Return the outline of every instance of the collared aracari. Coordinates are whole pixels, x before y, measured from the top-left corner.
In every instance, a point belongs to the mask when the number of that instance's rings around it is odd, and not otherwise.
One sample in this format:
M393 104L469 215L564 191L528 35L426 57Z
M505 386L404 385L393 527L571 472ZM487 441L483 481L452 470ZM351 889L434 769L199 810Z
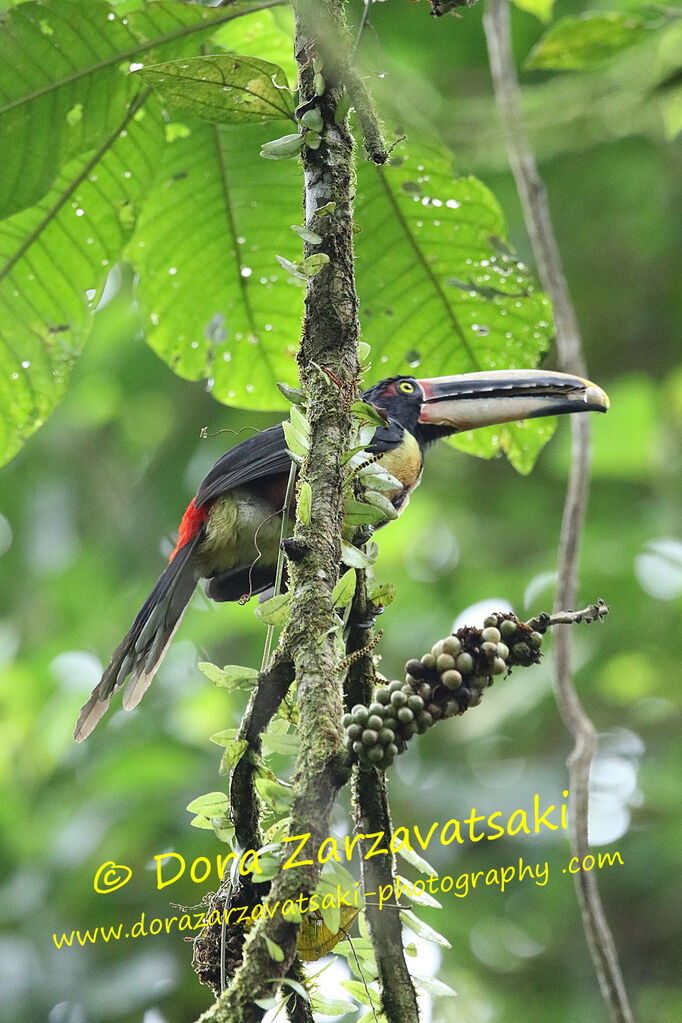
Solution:
M206 579L206 595L216 601L231 601L267 590L273 585L286 489L291 465L281 424L245 440L222 456L206 476L180 522L178 542L167 565L81 712L73 737L79 742L89 735L108 707L111 696L130 678L122 698L126 710L136 707L153 678L200 578ZM384 380L362 393L363 400L378 408L388 425L378 428L368 449L402 485L391 497L395 509L401 513L421 478L425 449L439 438L476 428L542 416L590 411L607 411L609 399L600 387L579 377L539 370L483 372L420 380L405 375Z

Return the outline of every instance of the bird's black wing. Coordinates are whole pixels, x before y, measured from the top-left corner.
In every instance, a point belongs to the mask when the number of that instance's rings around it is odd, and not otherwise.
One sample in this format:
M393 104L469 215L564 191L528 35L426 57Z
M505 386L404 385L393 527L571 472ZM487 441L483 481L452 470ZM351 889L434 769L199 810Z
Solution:
M198 508L236 487L246 485L254 480L280 475L289 471L291 463L287 450L282 424L279 424L243 441L231 449L216 462L201 484L194 499L194 505ZM403 428L391 420L388 426L377 429L368 449L372 454L382 453L399 445L403 436Z
M291 463L287 450L282 425L278 424L243 441L231 449L216 462L201 484L194 499L195 507L199 508L219 496L236 487L245 485L257 479L277 476L289 471Z

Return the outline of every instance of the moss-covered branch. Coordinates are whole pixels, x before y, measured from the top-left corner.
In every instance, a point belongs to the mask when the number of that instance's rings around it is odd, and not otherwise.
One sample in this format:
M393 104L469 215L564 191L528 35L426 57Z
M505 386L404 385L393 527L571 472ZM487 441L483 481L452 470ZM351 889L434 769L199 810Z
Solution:
M305 222L311 237L318 236L321 242L305 242L305 256L323 254L328 258L320 273L309 279L302 340L298 356L301 380L309 401L310 449L300 480L309 482L313 496L310 522L296 525L295 537L305 555L289 564L293 598L290 619L280 642L293 661L298 686L300 749L293 781L295 796L291 812L290 835L311 832L311 847L315 850L330 833L332 808L338 791L349 777L342 741L342 681L339 666L343 649L331 596L338 576L344 502L341 460L350 443L352 424L347 398L354 390L359 371L357 348L359 332L353 262L353 141L345 117L336 124L336 111L345 87L323 60L316 41L333 36L342 47L348 43L342 0L326 0L318 4L296 0L296 58L298 62L301 106L318 109L323 123L320 148L303 147ZM249 1023L260 1019L264 1011L255 1002L273 994L295 960L298 925L278 909L270 920L261 919L251 928L244 946L243 961L227 988L201 1020L217 1023ZM267 901L272 907L314 890L321 869L317 860L279 873L273 880Z

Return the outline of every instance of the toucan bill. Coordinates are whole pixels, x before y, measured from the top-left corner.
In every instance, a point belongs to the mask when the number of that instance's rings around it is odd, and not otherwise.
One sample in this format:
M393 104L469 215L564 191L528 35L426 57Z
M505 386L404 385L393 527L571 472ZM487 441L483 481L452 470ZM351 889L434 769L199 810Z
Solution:
M609 400L603 389L589 380L563 373L540 370L508 370L473 373L418 380L424 395L419 422L446 426L459 432L471 430L486 426L551 415L593 411L605 412L609 406Z

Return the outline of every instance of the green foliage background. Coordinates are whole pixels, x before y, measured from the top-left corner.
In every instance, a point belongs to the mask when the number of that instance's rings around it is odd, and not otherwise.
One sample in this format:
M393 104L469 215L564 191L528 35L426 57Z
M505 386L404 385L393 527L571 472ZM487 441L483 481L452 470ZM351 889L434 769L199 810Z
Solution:
M71 743L77 710L163 565L180 515L204 473L240 430L268 426L278 416L225 408L199 383L177 378L141 339L156 294L169 298L166 244L186 245L192 222L175 231L154 192L137 237L150 243L143 269L153 274L134 302L130 267L114 268L63 402L0 476L0 700L2 914L0 1019L180 1023L197 1016L208 1000L188 966L190 948L175 935L56 951L51 932L174 914L171 904L196 905L205 889L185 879L158 893L149 865L154 855L174 848L188 860L221 851L209 833L189 829L185 806L195 795L218 788L218 750L206 736L238 723L244 700L213 688L196 668L197 659L257 665L265 633L248 608L214 607L198 593L152 689L135 715L114 711L82 748ZM619 849L625 864L602 873L599 880L639 1019L665 1023L682 1015L674 985L675 887L680 841L677 750L682 562L680 503L682 372L679 344L679 146L674 145L675 91L653 89L660 76L672 74L671 26L581 73L528 72L524 78L528 116L585 340L591 376L608 390L613 404L608 416L595 418L594 480L584 547L581 599L605 598L613 608L607 626L575 629L578 690L602 735L595 801L607 850ZM501 459L486 463L444 447L431 453L423 483L404 517L381 534L377 576L397 584L397 600L383 618L382 669L390 678L450 627L457 613L481 600L506 601L528 615L550 606L569 449L566 422L525 479ZM441 956L420 945L424 966L460 992L457 1000L434 1002L431 1019L456 1023L601 1019L603 1013L584 942L571 882L561 872L567 858L566 842L539 837L428 851L441 873L456 874L519 861L550 862L550 883L443 897L445 910L422 913L454 946ZM428 830L432 821L531 806L533 795L560 802L569 743L556 714L548 665L496 685L477 712L433 730L400 759L389 784L395 822ZM366 38L361 59L390 130L411 136L433 130L450 146L458 173L476 175L496 195L521 258L532 262L490 92L479 7L436 22L421 5L393 0L372 10L379 41ZM414 354L392 348L389 316L362 319L380 373L401 370ZM291 257L299 250L287 216L272 229L254 213L246 223L264 249ZM130 864L134 880L110 897L94 894L91 878L105 859ZM530 13L514 12L515 47L521 63L545 31ZM368 258L356 268L366 311L391 271ZM156 168L133 165L131 186L112 176L112 202L123 211ZM125 214L99 227L103 259L133 227ZM434 328L427 315L412 319L414 353L430 352ZM47 182L37 172L14 215L30 219ZM262 163L263 189L270 173L291 182L293 165ZM56 244L43 253L47 273L69 255ZM112 126L122 113L127 96L111 95ZM263 36L241 40L240 52L258 54ZM559 1L555 15L574 15L586 6ZM155 132L154 113L151 107L136 130ZM77 153L59 148L62 174ZM609 9L638 14L637 5L622 1ZM165 358L163 332L149 341ZM296 341L296 317L282 333ZM238 129L269 139L268 129ZM368 233L361 199L357 219Z

